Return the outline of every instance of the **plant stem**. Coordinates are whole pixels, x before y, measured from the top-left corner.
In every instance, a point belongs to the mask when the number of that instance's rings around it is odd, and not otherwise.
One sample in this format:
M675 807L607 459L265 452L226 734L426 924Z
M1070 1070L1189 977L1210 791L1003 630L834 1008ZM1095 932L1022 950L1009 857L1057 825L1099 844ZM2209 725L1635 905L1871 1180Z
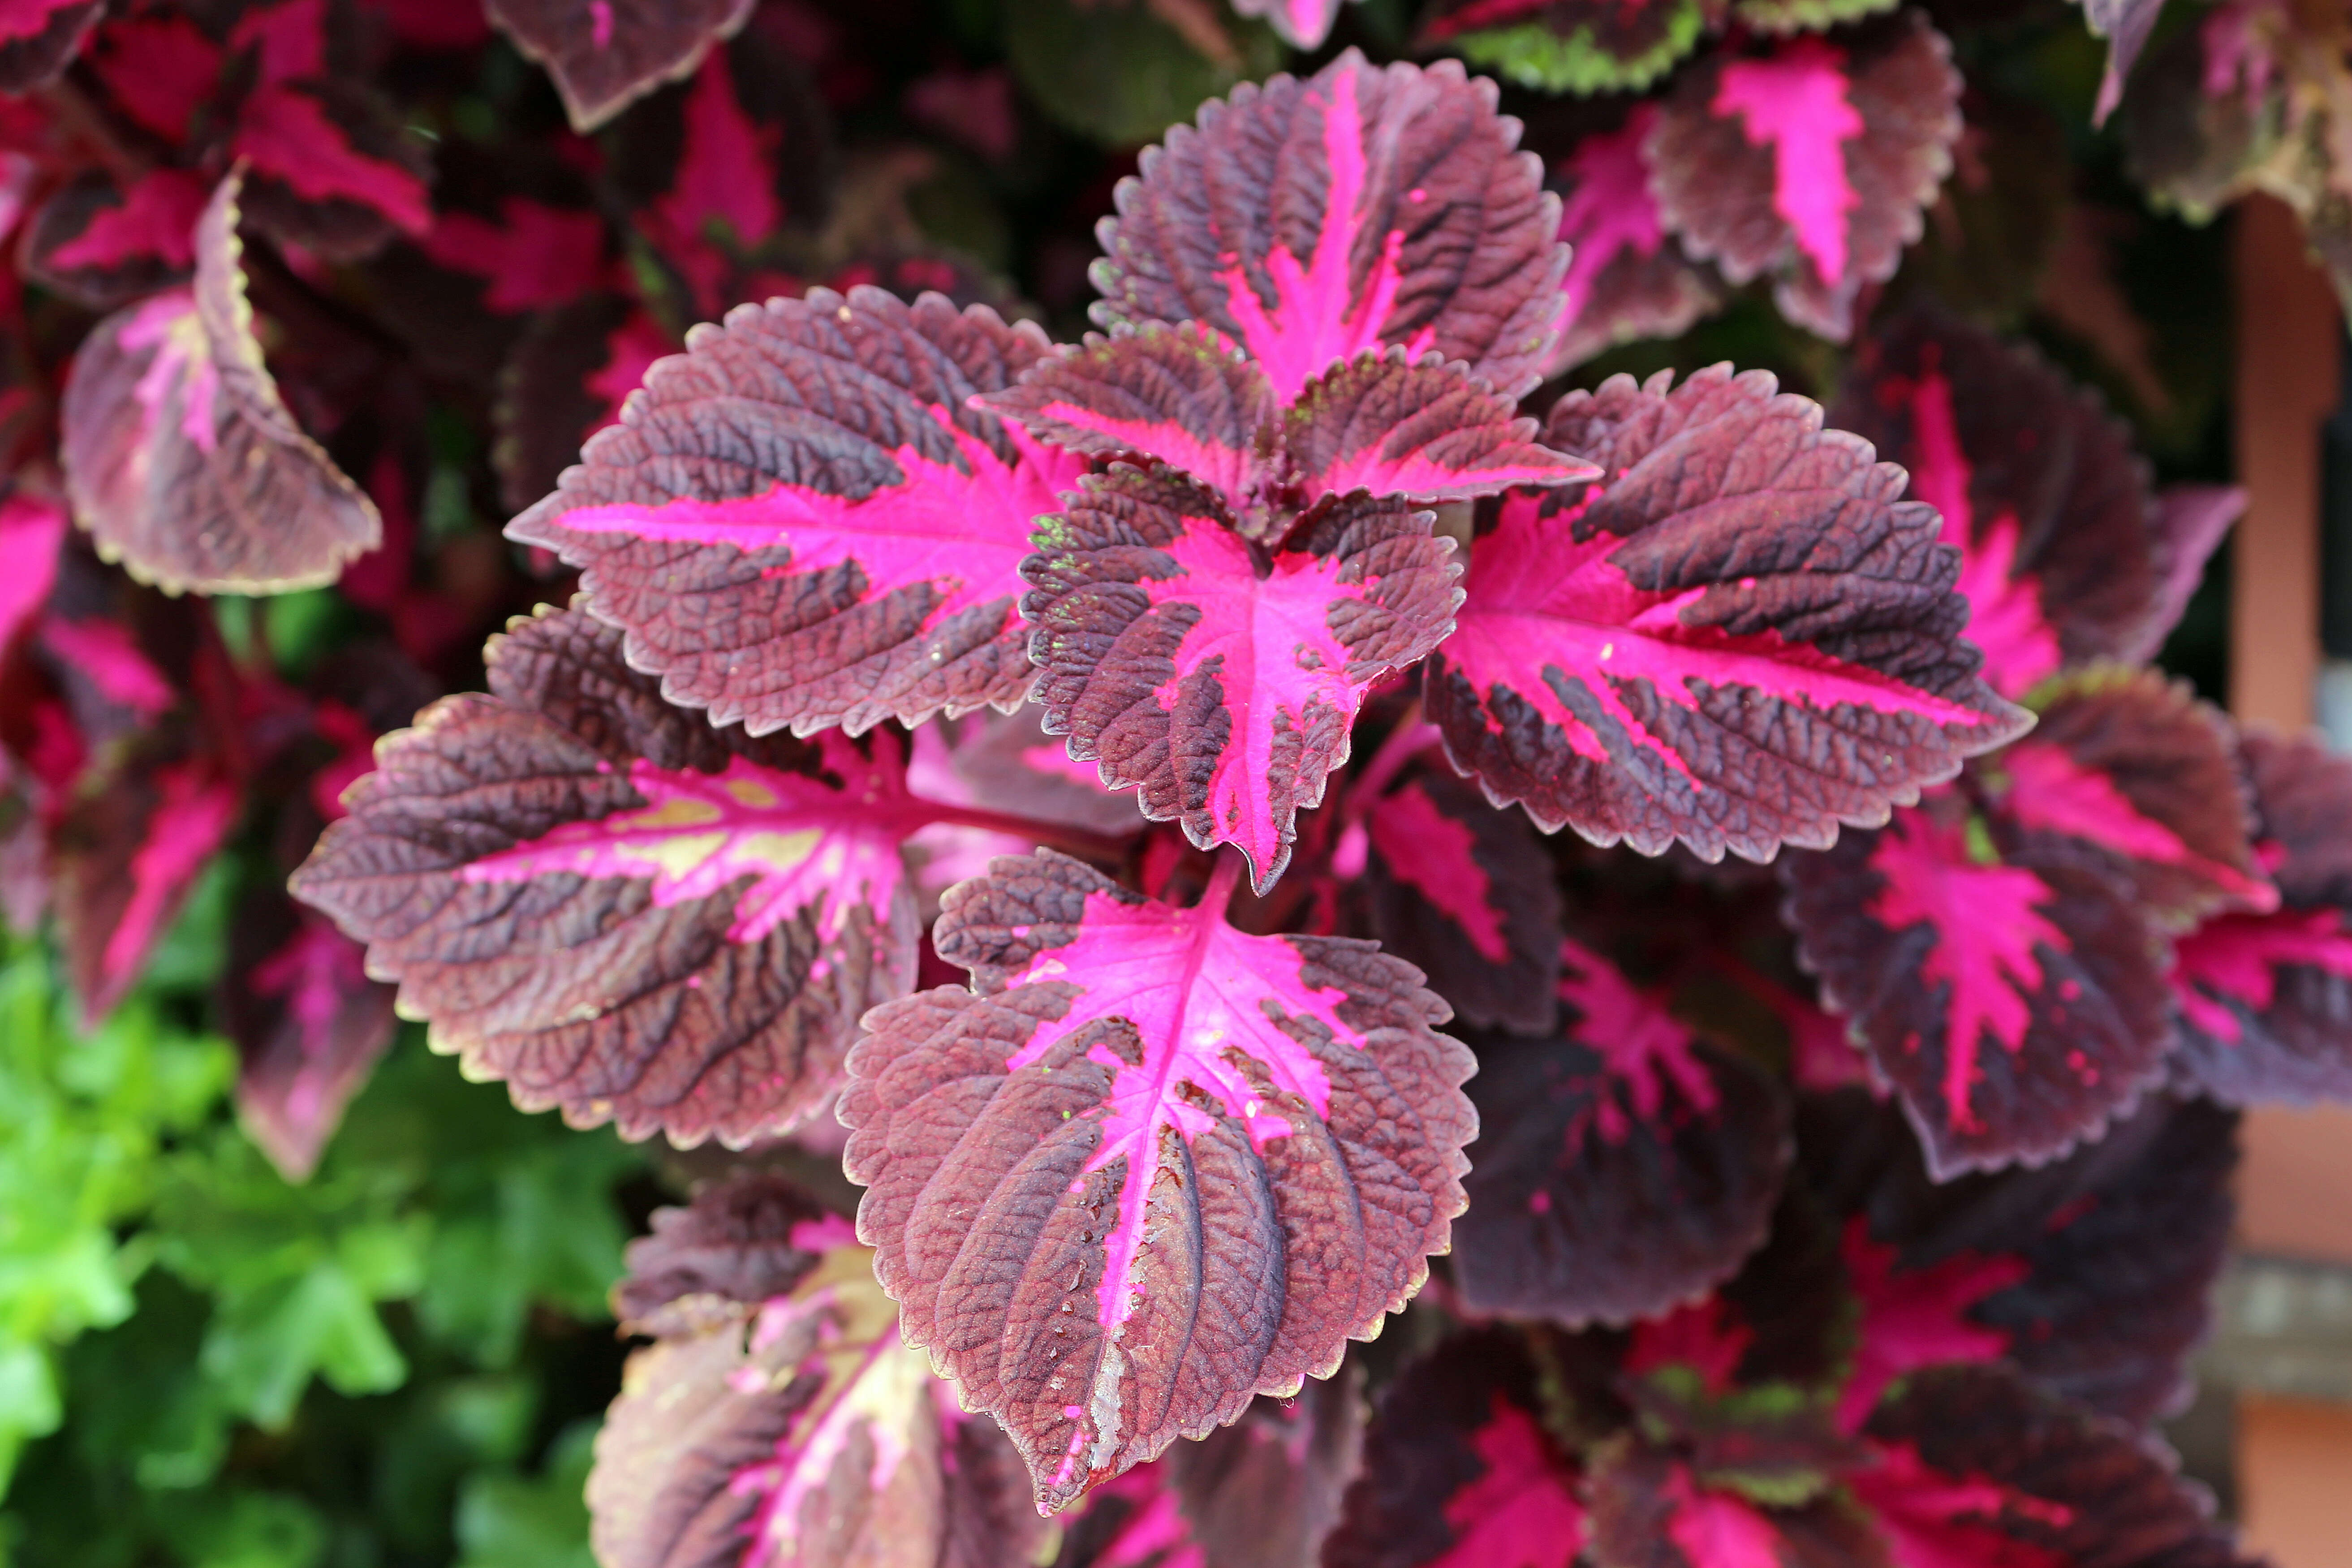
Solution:
M1244 858L1241 852L1229 844L1220 848L1210 879L1196 907L1222 919L1229 907L1239 883Z
M1416 699L1400 718L1363 773L1349 786L1344 815L1351 815L1378 795L1416 756L1436 739L1437 730L1423 720L1421 701Z

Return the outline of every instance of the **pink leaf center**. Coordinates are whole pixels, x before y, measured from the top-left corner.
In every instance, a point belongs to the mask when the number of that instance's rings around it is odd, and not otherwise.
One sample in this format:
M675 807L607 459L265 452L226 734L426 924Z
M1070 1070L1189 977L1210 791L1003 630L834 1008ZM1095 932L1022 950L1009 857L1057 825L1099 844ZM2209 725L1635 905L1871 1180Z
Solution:
M1367 821L1370 847L1378 851L1391 876L1418 893L1461 929L1478 955L1497 965L1509 960L1509 949L1501 912L1494 906L1492 880L1475 857L1475 837L1468 825L1444 813L1418 784L1409 784L1374 805Z
M2259 910L2276 907L2277 890L2268 882L2194 852L2171 828L2143 815L2108 776L2084 767L2059 745L2030 741L2013 746L2000 759L2012 782L2004 805L2021 826L2074 836L2133 858L2192 871Z
M1559 237L1573 247L1571 260L1562 283L1570 321L1581 317L1599 276L1622 254L1653 257L1663 244L1664 231L1658 207L1649 187L1649 171L1642 148L1657 112L1654 104L1637 105L1622 130L1586 138L1565 163L1564 170L1575 185L1562 205Z
M1862 205L1846 172L1845 143L1864 134L1867 125L1849 99L1844 50L1818 37L1801 37L1768 59L1738 61L1724 67L1711 110L1719 119L1738 114L1750 144L1771 146L1774 157L1774 208L1791 226L1799 250L1812 261L1823 281L1833 285L1844 279L1848 259L1848 215Z
M1911 1371L1948 1363L1985 1363L2002 1357L2010 1343L2006 1332L1969 1321L1968 1312L1985 1300L2028 1279L2031 1270L2021 1257L1962 1252L1922 1269L1901 1270L1896 1248L1872 1241L1865 1218L1851 1219L1841 1240L1843 1262L1863 1312L1849 1376L1839 1403L1840 1427L1850 1434L1859 1432L1890 1384Z
M1701 1115L1712 1115L1720 1102L1716 1084L1694 1054L1695 1035L1668 1011L1660 997L1635 988L1613 964L1570 940L1563 942L1559 997L1580 1014L1575 1039L1602 1056L1609 1077L1625 1087L1635 1117L1646 1124L1657 1124L1665 1110L1669 1084L1684 1103ZM1633 1131L1624 1109L1612 1094L1601 1094L1594 1100L1591 1121L1606 1143L1622 1144ZM1573 1155L1585 1135L1585 1122L1580 1121L1568 1131L1569 1151Z
M1469 1444L1486 1469L1445 1500L1444 1511L1454 1542L1433 1568L1570 1568L1585 1544L1586 1514L1540 1428L1529 1415L1497 1394L1493 1396L1490 1417L1472 1434Z

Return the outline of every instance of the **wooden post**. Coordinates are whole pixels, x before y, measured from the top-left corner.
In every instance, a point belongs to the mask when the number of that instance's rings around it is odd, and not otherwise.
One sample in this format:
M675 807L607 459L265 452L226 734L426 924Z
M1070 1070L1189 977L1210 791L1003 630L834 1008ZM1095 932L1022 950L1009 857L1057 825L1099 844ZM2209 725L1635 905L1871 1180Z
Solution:
M2234 437L2240 479L2250 496L2235 541L2231 640L2231 705L2238 719L2298 731L2311 723L2319 666L2321 426L2339 399L2341 328L2335 292L2307 255L2297 218L2273 197L2255 196L2240 203L2234 216L2237 353ZM2270 1552L2280 1568L2352 1568L2352 1409L2249 1394L2239 1405L2238 1464L2241 1514L2248 1547ZM2352 1262L2352 1111L2252 1112L2245 1122L2239 1242L2255 1250Z

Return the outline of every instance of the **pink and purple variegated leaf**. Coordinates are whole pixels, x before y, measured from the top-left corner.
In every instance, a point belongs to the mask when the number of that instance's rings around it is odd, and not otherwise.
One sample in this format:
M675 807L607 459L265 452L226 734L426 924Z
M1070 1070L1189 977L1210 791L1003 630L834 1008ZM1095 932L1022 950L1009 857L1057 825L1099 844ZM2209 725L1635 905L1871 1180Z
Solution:
M1789 1100L1765 1070L1700 1038L1655 995L1634 985L1605 958L1570 941L1563 955L1560 996L1571 1017L1558 1039L1480 1038L1481 1069L1470 1090L1481 1120L1454 1270L1465 1304L1478 1310L1553 1321L1569 1327L1623 1322L1669 1309L1725 1281L1764 1240L1793 1153Z
M2250 833L2252 813L2227 718L2155 670L2107 666L2061 677L2039 700L2039 724L2032 734L1975 765L1976 782L2022 840L2080 847L2130 884L2150 921L2186 929L2205 915L2232 909L2260 913L2277 909L2278 892L2258 865Z
M836 1568L890 1560L957 1568L1025 1568L1040 1547L1044 1523L1026 1506L1018 1458L987 1417L964 1414L916 1351L900 1344L891 1303L872 1282L869 1252L843 1244L803 1264L796 1285L776 1274L764 1299L744 1301L719 1291L675 1299L638 1325L661 1336L631 1358L596 1446L587 1492L593 1552L607 1568Z
M433 166L424 143L408 130L394 107L371 87L352 78L330 77L300 81L264 81L241 104L230 149L246 169L245 207L251 223L275 239L328 259L356 259L371 254L397 234L422 239L434 222L428 187Z
M1891 278L1906 246L1922 233L1924 211L1952 166L1951 150L1960 135L1959 76L1949 62L1949 44L1916 12L1832 39L1809 34L1777 44L1762 55L1727 53L1692 70L1665 102L1645 146L1655 195L1666 224L1692 257L1715 263L1735 285L1769 276L1782 316L1815 333L1843 342L1851 331L1853 307L1864 286Z
M1664 373L1643 386L1624 376L1561 399L1546 426L1546 443L1599 462L1607 477L1586 489L1507 497L1497 527L1476 541L1454 632L1433 659L1425 696L1456 766L1478 778L1492 799L1520 802L1539 825L1654 855L1678 840L1705 858L1769 859L1782 844L1823 847L1843 824L1869 825L2028 722L1977 677L1978 654L1959 638L1968 607L1953 592L1957 559L1936 544L1933 512L1897 500L1904 476L1855 437L1822 428L1818 406L1776 391L1770 375L1715 367L1669 390Z
M1959 795L1942 792L1876 832L1850 834L1826 854L1788 858L1781 867L1802 961L1821 978L1824 1005L1851 1020L1880 1079L1895 1087L1920 1133L1930 1169L1940 1180L1966 1171L2054 1159L2127 1111L2161 1073L2169 1038L2157 940L2124 887L2074 852L2025 843L1998 849Z
M1039 521L1034 553L1020 568L1032 591L1022 601L1047 731L1067 735L1072 758L1097 760L1108 788L1136 788L1146 816L1178 821L1197 847L1233 843L1248 854L1259 892L1278 879L1289 859L1296 812L1321 801L1327 774L1348 759L1349 731L1368 688L1427 654L1450 629L1458 595L1453 543L1430 533L1430 514L1396 500L1349 496L1309 515L1288 547L1272 553L1244 537L1215 494L1170 468L1118 466L1087 481L1066 512Z
M2014 699L2064 667L2142 650L2162 595L2147 467L2133 449L2128 431L2100 402L2029 349L1939 311L1908 313L1864 344L1831 417L1910 470L1912 498L1934 505L1942 519L1943 539L1965 553L1960 585L1973 610L1968 636L1985 650L1987 679ZM2181 547L2167 544L2168 563Z
M1587 1487L1591 1568L1940 1568L1937 1563L1912 1563L1891 1553L1858 1510L1838 1494L1821 1495L1818 1482L1773 1506L1743 1487L1705 1479L1689 1458L1625 1435L1595 1449ZM2059 1568L2055 1563L2004 1563L2003 1568ZM1968 1564L1991 1561L1963 1557Z
M959 311L938 295L908 305L877 289L738 307L722 326L698 328L685 354L656 363L614 427L596 436L555 492L509 524L510 538L552 549L578 567L593 613L626 630L630 662L660 676L666 696L760 734L789 726L801 734L838 724L856 733L893 716L905 722L1020 701L1033 679L1015 602L1034 519L1055 510L1086 465L968 405L974 395L1001 390L1045 350L1042 333L1007 326L985 306Z
M1350 1363L1330 1379L1310 1382L1296 1399L1258 1398L1237 1422L1197 1441L1174 1445L1156 1464L1166 1470L1207 1568L1315 1568L1324 1542L1337 1523L1342 1495L1360 1468L1365 1410L1360 1367Z
M54 80L77 56L89 32L106 9L106 0L5 0L0 6L0 93L21 94Z
M858 1217L912 1342L927 1346L970 1405L996 1415L1029 1463L1042 1510L1064 1509L1092 1487L1241 1415L1255 1394L1287 1394L1338 1368L1349 1337L1367 1337L1417 1289L1463 1204L1460 1178L1475 1119L1459 1087L1474 1066L1466 1050L1432 1029L1446 1010L1410 967L1361 941L1242 934L1223 918L1239 863L1228 858L1202 905L1180 910L1127 891L1077 862L1046 852L950 889L932 939L941 957L972 970L974 989L939 988L875 1010L850 1059L845 1169L868 1189Z
M1850 1478L1854 1496L1884 1538L1895 1568L1951 1563L1998 1563L2017 1568L2254 1568L2211 1518L2210 1499L2178 1478L2170 1454L2127 1425L2092 1414L2000 1367L1948 1366L1919 1372L1874 1418L1867 1434L1878 1461Z
M1339 15L1341 0L1236 0L1234 9L1242 16L1263 16L1284 40L1299 49L1311 51L1322 46Z
M86 171L49 196L29 222L22 262L26 274L95 310L110 310L137 298L187 280L195 258L195 227L209 194L199 175L180 169L160 168L149 171L124 189L104 172Z
M1560 966L1561 900L1552 863L1522 815L1493 808L1472 784L1443 771L1423 771L1366 808L1362 891L1372 933L1384 947L1422 969L1463 1020L1473 1026L1534 1035L1552 1027Z
M67 971L88 1026L106 1016L135 981L152 948L168 929L195 880L238 821L244 805L238 789L212 759L196 754L161 762L134 754L115 767L101 785L74 799L58 827L54 843L57 917Z
M363 1086L397 1031L394 989L367 977L362 949L322 917L292 906L279 889L246 901L231 934L231 962L220 991L223 1020L241 1056L236 1097L240 1123L288 1181L306 1180L341 1121L346 1106Z
M368 946L370 973L400 984L403 1011L429 1021L436 1048L462 1054L472 1076L504 1079L523 1109L559 1107L574 1126L611 1121L629 1138L661 1131L681 1146L715 1136L732 1146L788 1129L827 1101L859 1014L913 984L917 914L898 847L929 810L905 793L895 738L881 736L869 753L835 733L819 746L719 730L660 699L653 680L625 664L619 635L577 609L523 622L490 646L490 692L444 700L379 747L378 769L346 792L347 816L331 826L291 885Z
M611 119L631 101L662 85L691 75L713 44L739 30L752 11L751 0L488 0L488 16L525 56L544 67L554 81L574 129L585 133Z
M1272 544L1320 500L1351 491L1427 501L1473 499L1519 485L1557 485L1596 476L1591 468L1538 446L1533 420L1452 366L1410 363L1400 350L1339 362L1290 394L1279 393L1262 367L1199 323L1123 330L1042 360L1007 391L983 400L984 406L1020 421L1036 437L1087 456L1163 461L1218 493L1245 535Z
M240 177L234 173L215 191L197 225L194 289L155 295L100 322L77 354L61 407L61 459L77 520L91 533L101 556L168 592L274 594L332 582L346 563L380 542L382 523L373 504L293 420L265 363L246 294L236 221Z
M1494 84L1467 78L1456 62L1372 68L1352 48L1306 82L1283 75L1203 107L1195 125L1175 127L1115 194L1118 215L1100 226L1106 256L1095 268L1101 324L1201 321L1247 351L1286 400L1335 363L1380 348L1461 363L1507 397L1532 390L1551 353L1566 250L1555 243L1557 200L1543 192L1538 161L1516 151L1519 123L1496 113Z
M2170 982L2179 1038L2175 1070L2205 1092L2233 1105L2352 1099L2352 763L2328 751L2315 737L2286 740L2259 731L2242 735L2240 743L2255 797L2258 847L2282 896L2274 913L2221 913L2179 941Z
M2117 658L2133 662L2153 661L2178 624L2203 577L2209 561L2247 506L2246 490L2235 486L2175 485L2157 493L2152 514L2153 564L2158 585L2154 606L2140 626L2116 647Z
M1363 1470L1344 1497L1340 1523L1326 1544L1326 1568L1568 1568L1580 1561L1587 1529L1578 1457L1545 1428L1541 1373L1526 1340L1505 1329L1486 1329L1454 1336L1405 1368L1385 1393L1365 1436Z
M626 1331L651 1336L691 1331L710 1315L757 1308L772 1298L788 1295L832 1248L854 1241L853 1226L779 1173L755 1170L738 1171L698 1190L688 1205L654 1210L648 1234L629 1243L625 1258L626 1272L612 1291L614 1314Z
M58 575L59 556L70 526L65 508L52 496L27 486L19 486L0 496L0 660L13 650L20 636L28 633L41 615Z
M1559 237L1573 248L1562 288L1567 300L1567 320L1551 368L1564 371L1624 341L1676 336L1723 303L1726 289L1714 269L1692 261L1666 229L1654 194L1644 148L1658 111L1654 103L1636 104L1619 129L1589 135L1554 166L1554 184L1562 195Z
M2007 1360L2056 1392L2120 1418L2143 1423L2174 1412L2188 1394L2187 1359L2210 1326L2210 1296L2229 1247L2237 1116L2207 1102L2157 1096L2103 1139L2051 1165L1933 1182L1903 1116L1853 1090L1810 1100L1800 1108L1801 1172L1829 1215L1842 1221L1841 1260L1860 1308L1852 1360L1839 1399L1843 1426L1856 1431L1899 1379L1929 1365Z

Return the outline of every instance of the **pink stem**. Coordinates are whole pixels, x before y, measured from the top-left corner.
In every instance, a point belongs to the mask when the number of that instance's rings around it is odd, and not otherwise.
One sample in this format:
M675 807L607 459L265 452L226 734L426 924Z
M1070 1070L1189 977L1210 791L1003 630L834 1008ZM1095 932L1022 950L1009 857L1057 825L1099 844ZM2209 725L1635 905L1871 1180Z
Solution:
M1196 907L1222 918L1229 907L1240 881L1244 858L1240 851L1228 845L1220 849L1209 881Z
M1422 704L1416 700L1391 730L1365 770L1349 786L1347 798L1348 815L1355 814L1367 803L1379 795L1402 769L1438 738L1436 728L1423 721Z
M913 815L920 824L946 824L1034 839L1090 858L1115 862L1124 859L1130 838L1070 826L1039 821L1014 814L919 800L916 804L919 809Z

